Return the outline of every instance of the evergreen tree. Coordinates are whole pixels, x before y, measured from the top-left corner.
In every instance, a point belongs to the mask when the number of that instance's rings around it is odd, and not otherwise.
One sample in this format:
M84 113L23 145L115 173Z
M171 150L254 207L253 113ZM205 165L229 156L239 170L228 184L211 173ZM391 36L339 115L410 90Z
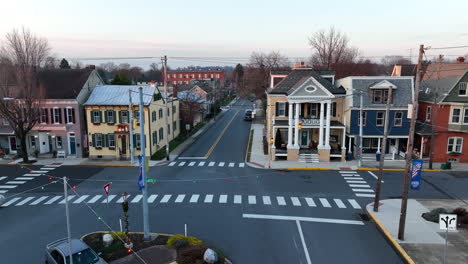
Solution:
M68 62L65 58L63 58L60 63L59 67L61 68L59 69L69 69L71 68Z
M132 83L130 79L124 74L122 73L120 73L115 76L116 77L112 80L111 84L116 85L131 85Z

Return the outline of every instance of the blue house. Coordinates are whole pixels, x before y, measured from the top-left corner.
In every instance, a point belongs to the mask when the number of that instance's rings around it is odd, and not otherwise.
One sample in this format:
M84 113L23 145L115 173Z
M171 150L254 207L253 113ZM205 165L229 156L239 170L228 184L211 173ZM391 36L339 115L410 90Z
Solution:
M341 79L336 82L336 85L344 87L346 91L344 114L346 117L346 141L348 152L358 153L360 122L359 118L361 98L362 94L363 118L363 153L380 153L384 143L383 141L385 118L385 110L389 96L390 89L392 89L392 94L388 126L389 132L387 141L386 152L393 159L397 158L402 153L406 151L407 140L409 133L410 120L407 116L408 112L408 105L412 103L414 88L413 77L361 76L354 76Z

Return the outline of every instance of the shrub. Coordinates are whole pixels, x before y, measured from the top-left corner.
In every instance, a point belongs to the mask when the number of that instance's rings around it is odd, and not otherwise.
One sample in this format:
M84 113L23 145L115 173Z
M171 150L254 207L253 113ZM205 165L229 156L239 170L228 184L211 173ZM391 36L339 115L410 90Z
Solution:
M463 217L461 217L459 221L460 221L460 223L468 225L468 214L464 215Z
M109 232L108 235L109 233L112 237L114 241L122 239L122 240L126 240L125 239L126 236L124 232Z
M427 213L423 213L422 216L425 220L437 223L439 222L439 214L445 214L449 213L446 209L442 208L436 208Z
M170 237L167 242L166 245L171 248L174 247L175 242L179 240L183 240L187 241L189 245L193 246L196 245L200 245L205 244L201 240L195 237L189 236L186 237L186 236L180 234L176 234L176 235Z
M184 239L179 239L181 240L176 240L174 244L173 245L174 248L178 250L183 248L189 246L189 242L188 241Z
M203 245L195 245L197 246L192 246L188 248L183 249L180 253L178 258L176 260L178 264L186 264L203 263L203 256L207 248L207 246Z
M454 209L452 213L457 215L458 217L462 217L466 215L467 214L467 210L464 208L459 208L461 207Z

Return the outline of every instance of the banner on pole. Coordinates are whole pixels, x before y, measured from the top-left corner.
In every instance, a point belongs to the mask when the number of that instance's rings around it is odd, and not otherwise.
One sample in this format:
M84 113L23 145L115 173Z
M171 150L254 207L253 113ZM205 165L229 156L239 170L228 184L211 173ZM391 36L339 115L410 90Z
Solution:
M139 165L139 173L138 186L140 191L144 188L143 175L142 177L143 171L143 159L141 155L139 157L138 155Z
M412 163L411 177L410 188L414 190L419 190L421 182L421 175L423 164L423 160L413 160Z

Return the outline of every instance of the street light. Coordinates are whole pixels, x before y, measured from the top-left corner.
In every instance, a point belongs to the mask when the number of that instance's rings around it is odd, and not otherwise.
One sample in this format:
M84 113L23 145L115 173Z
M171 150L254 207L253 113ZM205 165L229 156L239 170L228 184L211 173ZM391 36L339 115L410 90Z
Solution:
M271 150L269 154L268 157L269 155L268 162L269 160L268 168L271 168ZM272 138L271 136L269 140L270 144L270 150L272 145L273 147L274 140L273 136Z

